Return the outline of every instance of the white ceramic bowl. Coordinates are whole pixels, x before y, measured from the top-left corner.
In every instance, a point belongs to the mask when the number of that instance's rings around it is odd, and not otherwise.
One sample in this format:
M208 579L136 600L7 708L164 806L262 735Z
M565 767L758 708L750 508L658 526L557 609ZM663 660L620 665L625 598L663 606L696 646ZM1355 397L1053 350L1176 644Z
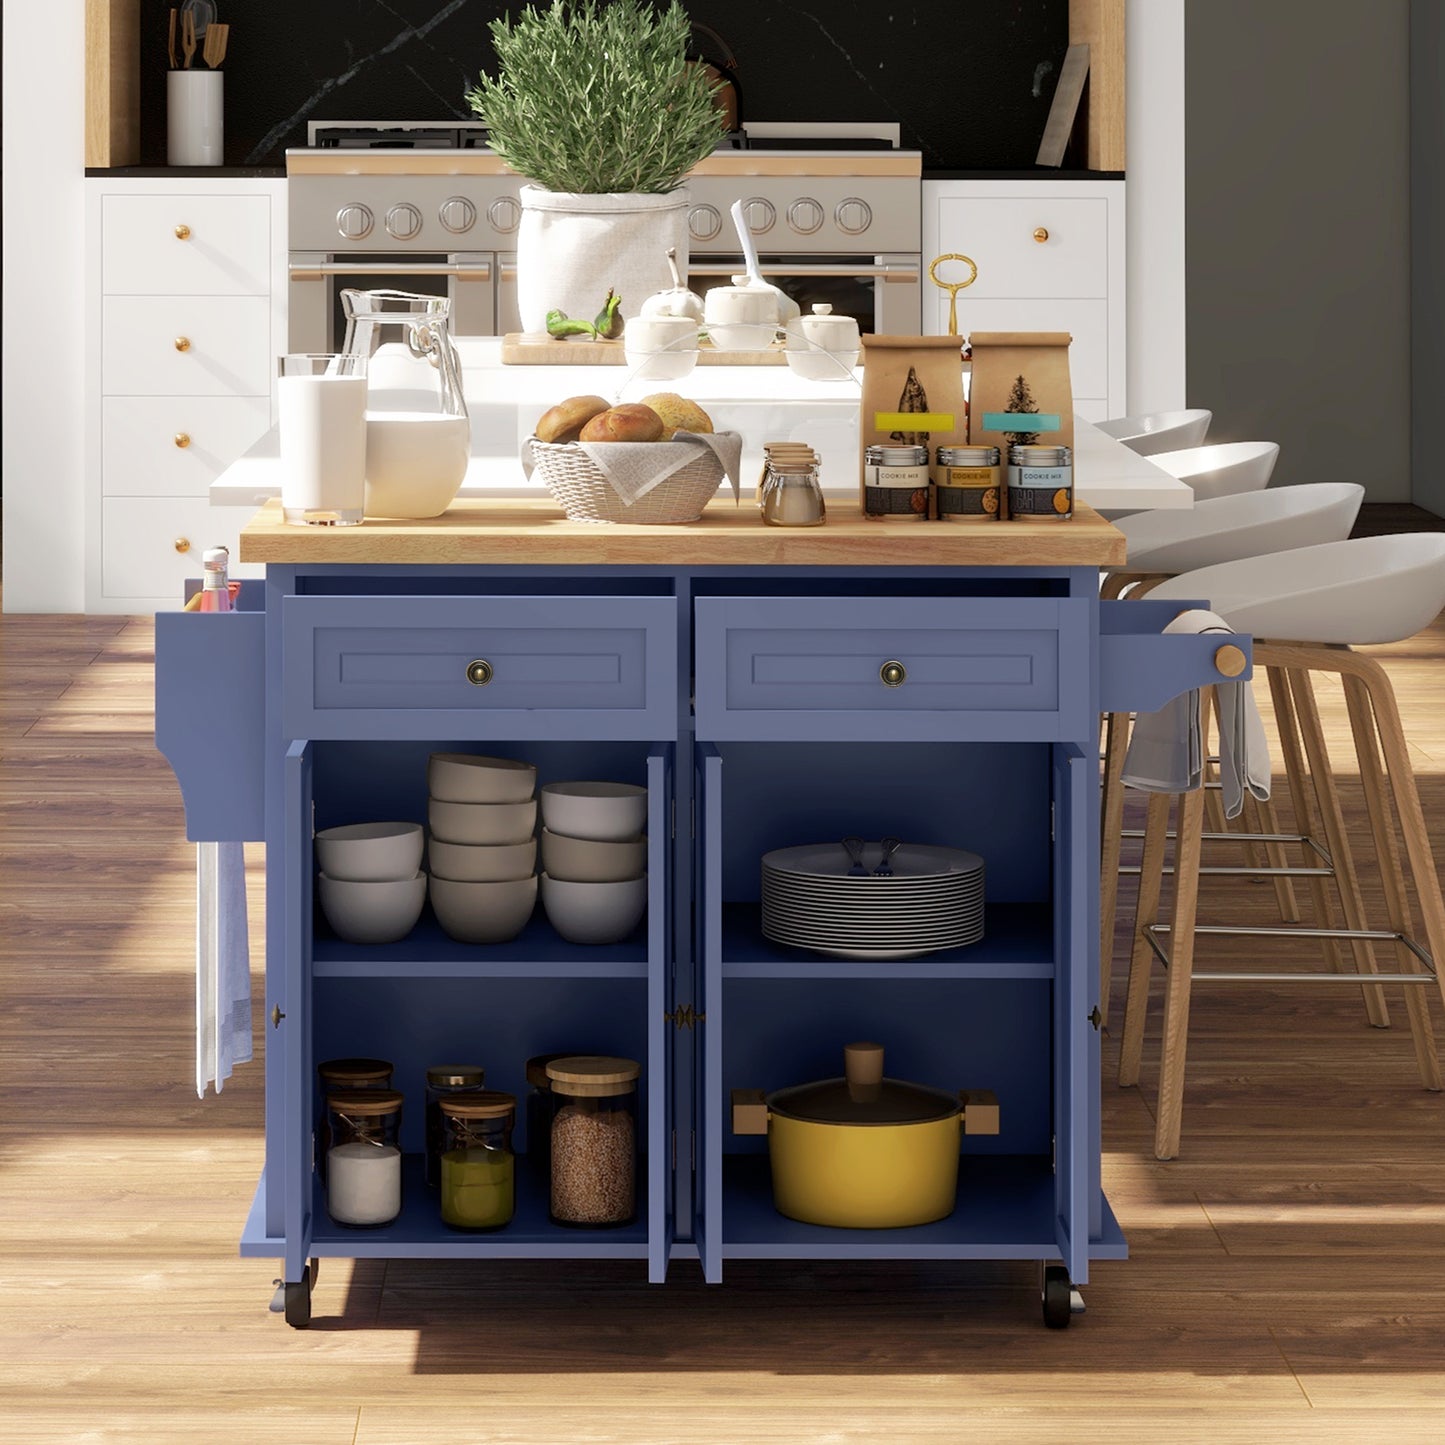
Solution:
M323 872L319 875L318 894L322 910L331 927L345 942L355 944L384 944L398 941L409 933L419 918L427 893L426 873L418 871L413 878L387 881L359 881L333 878Z
M537 842L533 837L522 843L501 845L473 845L450 843L433 838L428 841L427 870L431 876L454 881L474 882L515 880L531 875L536 871Z
M806 380L829 382L851 382L855 380L854 369L857 365L860 354L859 350L840 351L816 350L806 346L794 346L791 336L784 354L786 362L791 371Z
M316 858L321 872L334 880L353 881L407 881L413 879L421 865L424 836L421 824L398 821L380 821L339 826L318 831L315 836Z
M542 870L554 879L584 882L615 882L634 878L645 871L647 858L647 840L645 835L619 841L601 841L575 838L544 828L541 835Z
M477 803L453 802L431 798L427 807L431 836L444 842L478 845L522 844L534 836L537 812L537 800L512 803Z
M518 803L532 799L537 769L534 765L520 760L461 753L436 752L429 755L427 776L429 792L433 799L452 802L477 803Z
M567 941L579 944L599 945L618 942L630 935L644 915L647 901L647 876L612 882L579 882L554 879L544 872L540 877L544 909L554 929Z
M498 881L461 881L432 877L428 886L433 910L443 931L457 941L467 943L501 943L516 937L526 925L534 910L538 888L536 874L523 878Z
M366 517L427 518L441 515L454 500L466 475L470 450L470 423L467 417L448 416L437 412L397 412L367 411L365 511Z
M647 815L647 789L639 785L607 781L572 781L545 784L540 793L542 817L545 828L572 838L602 841L623 841L643 834Z

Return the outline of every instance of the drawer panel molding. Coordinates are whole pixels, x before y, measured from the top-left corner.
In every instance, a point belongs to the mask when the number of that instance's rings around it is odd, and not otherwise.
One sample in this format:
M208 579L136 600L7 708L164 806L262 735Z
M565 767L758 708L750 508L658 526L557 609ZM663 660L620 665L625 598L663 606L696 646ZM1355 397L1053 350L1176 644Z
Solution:
M174 195L107 195L102 202L103 248L102 290L107 294L265 296L271 291L270 202L267 196Z

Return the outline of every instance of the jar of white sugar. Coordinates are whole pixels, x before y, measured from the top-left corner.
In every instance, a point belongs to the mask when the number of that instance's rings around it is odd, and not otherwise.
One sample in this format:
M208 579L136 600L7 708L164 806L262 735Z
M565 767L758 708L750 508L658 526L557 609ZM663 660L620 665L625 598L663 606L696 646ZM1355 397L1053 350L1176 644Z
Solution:
M355 1228L377 1228L390 1223L400 1214L402 1202L402 1160L400 1134L403 1094L387 1090L355 1090L328 1094L326 1104L330 1144L326 1156L326 1196L328 1213L337 1224Z

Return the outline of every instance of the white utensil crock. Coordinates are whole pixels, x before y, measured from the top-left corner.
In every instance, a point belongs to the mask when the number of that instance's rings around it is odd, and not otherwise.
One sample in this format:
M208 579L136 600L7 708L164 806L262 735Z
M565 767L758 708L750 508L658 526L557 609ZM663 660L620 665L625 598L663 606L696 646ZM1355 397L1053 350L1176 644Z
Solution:
M177 69L167 73L167 106L168 128L167 163L172 166L221 166L224 160L223 88L224 72L219 70Z

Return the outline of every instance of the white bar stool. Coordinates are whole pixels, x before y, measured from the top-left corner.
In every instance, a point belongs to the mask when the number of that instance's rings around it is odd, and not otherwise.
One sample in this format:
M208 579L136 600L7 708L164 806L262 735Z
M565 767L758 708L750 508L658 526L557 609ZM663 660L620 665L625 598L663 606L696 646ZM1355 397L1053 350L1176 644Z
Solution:
M1206 409L1185 409L1115 418L1097 424L1101 430L1141 455L1152 455L1157 452L1196 447L1203 443L1212 420L1212 412Z
M1132 586L1131 596L1144 596L1168 577L1205 567L1348 538L1365 492L1355 483L1337 482L1298 485L1205 500L1189 510L1140 513L1116 523L1128 538L1128 562L1105 577L1101 595L1113 599ZM1273 801L1245 804L1260 822L1256 832L1264 841L1266 865L1250 844L1247 868L1206 868L1205 873L1272 876L1283 921L1300 920L1291 878L1307 877L1316 919L1331 922L1323 883L1331 868L1289 868L1283 845L1292 842L1319 854L1304 768L1286 746L1286 769L1298 823L1297 834L1282 835ZM1127 715L1109 714L1105 716L1104 785L1101 812L1101 1009L1107 1021L1114 942L1124 803L1122 779L1128 728ZM1243 838L1227 832L1216 795L1209 794L1211 840ZM1381 1022L1384 1001L1371 1020ZM1338 957L1337 945L1330 944L1329 957Z
M1339 876L1353 886L1343 826L1310 680L1312 671L1336 673L1342 678L1374 845L1381 872L1388 930L1368 930L1357 886L1342 887L1347 926L1333 937L1392 942L1400 972L1379 975L1378 982L1445 987L1438 968L1445 955L1445 904L1393 689L1380 663L1350 648L1407 639L1431 623L1445 605L1445 534L1424 533L1342 541L1200 569L1160 583L1153 598L1204 599L1235 629L1255 635L1254 665L1268 667L1276 701L1286 692L1293 698L1313 775L1326 813L1326 830ZM1168 968L1155 1150L1159 1159L1178 1153L1190 997L1193 980L1335 983L1360 981L1348 972L1194 971L1196 935L1320 937L1326 930L1196 925L1203 794L1197 790L1180 797L1173 917L1169 925L1156 921L1171 797L1157 793L1150 798L1119 1072L1121 1086L1138 1080L1152 959L1157 956ZM1422 1085L1438 1091L1443 1085L1425 995L1412 985L1404 994ZM1423 919L1425 942L1416 941L1395 828L1397 823ZM1158 940L1168 934L1169 952Z
M1248 441L1204 446L1153 453L1149 459L1162 469L1190 486L1198 501L1265 489L1270 479L1280 451L1277 443Z

